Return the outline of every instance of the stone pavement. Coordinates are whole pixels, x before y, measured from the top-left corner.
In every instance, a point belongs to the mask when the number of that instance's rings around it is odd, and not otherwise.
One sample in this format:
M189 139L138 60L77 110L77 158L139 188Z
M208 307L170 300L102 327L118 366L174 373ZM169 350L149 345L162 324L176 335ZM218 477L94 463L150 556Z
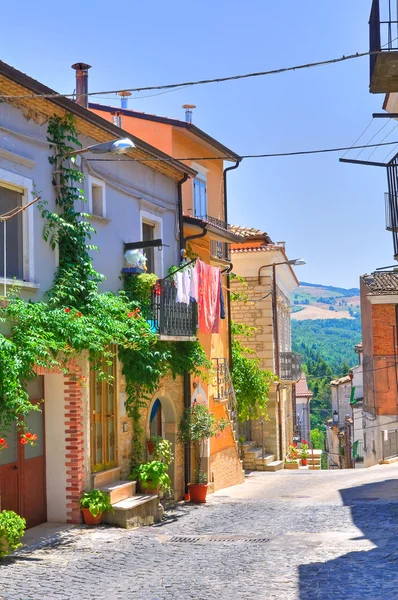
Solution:
M167 600L235 600L270 600L274 599L291 600L345 599L350 600L393 600L398 598L398 465L386 465L354 471L283 471L276 473L256 473L246 479L246 484L215 493L206 505L178 505L159 526L127 531L102 526L94 529L79 527L59 532L43 548L30 547L0 562L0 598L6 600Z

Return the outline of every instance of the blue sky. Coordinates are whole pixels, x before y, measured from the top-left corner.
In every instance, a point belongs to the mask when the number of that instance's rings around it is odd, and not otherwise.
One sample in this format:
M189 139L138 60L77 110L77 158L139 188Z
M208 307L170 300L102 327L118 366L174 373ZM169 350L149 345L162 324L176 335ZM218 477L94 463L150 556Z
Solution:
M368 22L371 0L248 0L244 4L237 0L203 0L195 4L180 0L113 3L89 0L72 5L41 0L39 4L21 0L18 5L18 19L12 2L2 6L2 19L1 56L3 60L61 92L73 92L75 78L70 64L79 61L91 63L89 86L92 91L159 84L229 75L317 61L368 50ZM229 179L229 220L234 223L265 229L275 241L286 241L289 257L304 257L308 265L297 270L298 277L304 281L349 287L358 285L359 274L393 263L391 234L385 231L383 195L386 190L386 175L384 169L339 164L337 154L317 156L244 161ZM190 88L148 98L138 97L130 101L130 108L183 119L182 103L197 104L193 122L239 154L278 152L351 145L370 121L372 112L381 111L383 96L369 95L368 58L362 58L336 65L256 79ZM368 140L385 122L375 121L363 140ZM388 148L373 155L372 159L382 160L388 152ZM380 140L393 126L389 124L376 140ZM398 140L398 129L386 141Z

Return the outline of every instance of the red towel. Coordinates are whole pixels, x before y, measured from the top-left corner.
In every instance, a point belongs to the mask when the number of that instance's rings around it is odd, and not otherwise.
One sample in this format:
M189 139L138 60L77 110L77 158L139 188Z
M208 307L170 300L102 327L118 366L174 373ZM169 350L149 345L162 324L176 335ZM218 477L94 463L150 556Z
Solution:
M219 333L220 307L220 269L209 265L199 260L197 261L198 279L198 317L199 331L203 333Z

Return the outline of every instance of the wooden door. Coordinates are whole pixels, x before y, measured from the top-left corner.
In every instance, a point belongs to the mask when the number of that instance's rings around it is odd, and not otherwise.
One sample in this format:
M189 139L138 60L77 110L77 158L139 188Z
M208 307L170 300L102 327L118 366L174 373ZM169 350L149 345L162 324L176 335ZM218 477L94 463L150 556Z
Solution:
M90 377L90 396L91 418L91 466L92 472L98 472L118 466L117 439L117 396L116 392L117 388L116 375L116 357L109 366L103 363L102 368L107 370L109 375L113 378L113 382L109 383L99 379L97 371L92 370Z
M12 510L26 519L28 529L47 521L46 506L45 465L44 432L44 406L41 404L41 411L33 411L27 415L26 422L29 430L37 434L37 441L34 446L20 443L22 431L17 431L15 426L4 436L9 447L0 453L0 493L2 510ZM43 395L43 377L37 377L33 382L29 383L27 388L31 402L35 404L41 402Z

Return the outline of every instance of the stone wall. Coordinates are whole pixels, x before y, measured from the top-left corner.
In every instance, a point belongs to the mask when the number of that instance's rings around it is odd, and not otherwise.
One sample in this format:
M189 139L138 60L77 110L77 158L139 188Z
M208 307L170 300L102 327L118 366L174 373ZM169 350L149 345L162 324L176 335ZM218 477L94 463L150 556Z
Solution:
M235 446L232 446L210 456L210 470L212 482L214 485L214 491L227 487L239 484L244 482L244 473L241 462L237 457L237 450Z

